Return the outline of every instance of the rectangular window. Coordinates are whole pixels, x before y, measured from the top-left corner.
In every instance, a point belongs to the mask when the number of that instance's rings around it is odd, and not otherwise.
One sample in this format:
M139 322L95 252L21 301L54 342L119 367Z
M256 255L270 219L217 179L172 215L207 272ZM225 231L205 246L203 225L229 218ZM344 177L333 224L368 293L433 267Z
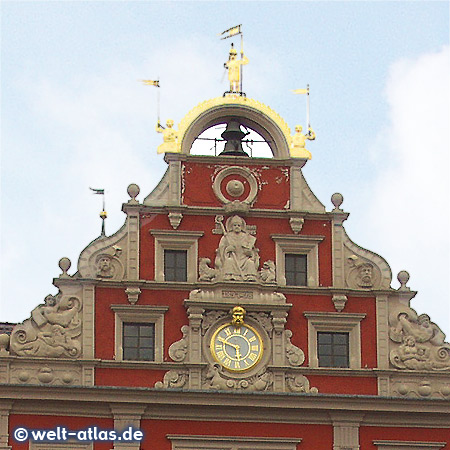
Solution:
M317 332L317 338L319 367L326 367L349 368L349 333L325 332Z
M155 361L155 323L123 323L123 338L122 342L123 350L123 359L126 360L149 361Z
M295 286L307 286L307 255L299 254L285 254L285 271L286 285Z
M169 250L165 249L164 252L164 277L165 281L187 281L187 250Z

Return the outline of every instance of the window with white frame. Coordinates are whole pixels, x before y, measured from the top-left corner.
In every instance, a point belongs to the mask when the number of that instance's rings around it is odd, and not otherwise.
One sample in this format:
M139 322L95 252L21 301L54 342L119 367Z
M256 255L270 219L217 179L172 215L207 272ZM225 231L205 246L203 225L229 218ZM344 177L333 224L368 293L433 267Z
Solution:
M431 450L436 450L444 448L446 446L446 442L436 442L414 441L395 441L381 440L377 440L372 443L380 450L422 450L426 449Z
M135 305L110 305L115 314L115 359L119 361L125 360L132 361L148 361L163 362L163 343L164 315L169 306Z
M276 235L271 236L275 243L276 259L276 270L277 282L281 285L290 285L315 287L319 286L319 269L318 246L323 241L324 236L277 235ZM304 275L299 274L303 271Z
M296 450L298 445L303 440L300 438L253 437L212 436L210 435L201 436L179 435L167 435L167 439L171 440L172 446L172 450L250 450Z
M62 443L56 443L45 441L47 442L39 442L29 441L29 450L93 450L93 443L81 443L73 440L69 440Z
M178 281L186 281L192 283L197 281L198 242L198 239L205 233L194 231L156 230L149 231L155 240L155 281L163 282Z
M348 363L347 367L354 369L361 368L361 348L360 323L366 315L357 313L308 312L304 312L304 316L308 319L308 344L309 366L313 368L324 367L344 367L335 364L335 361L341 363L342 357L332 356L336 353L342 354L346 346L348 350ZM334 350L328 348L328 344L333 345L333 344L327 341L334 339ZM320 352L322 353L322 359L320 356ZM320 345L322 345L322 349L320 350ZM332 357L326 357L327 354Z

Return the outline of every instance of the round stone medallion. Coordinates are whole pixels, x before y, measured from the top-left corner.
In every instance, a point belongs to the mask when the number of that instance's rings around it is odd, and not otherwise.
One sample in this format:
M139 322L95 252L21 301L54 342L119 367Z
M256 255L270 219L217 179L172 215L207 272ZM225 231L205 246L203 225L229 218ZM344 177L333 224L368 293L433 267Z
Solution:
M242 195L244 191L244 185L241 181L234 179L236 180L231 180L227 183L226 188L227 193L231 196L234 197L238 197Z

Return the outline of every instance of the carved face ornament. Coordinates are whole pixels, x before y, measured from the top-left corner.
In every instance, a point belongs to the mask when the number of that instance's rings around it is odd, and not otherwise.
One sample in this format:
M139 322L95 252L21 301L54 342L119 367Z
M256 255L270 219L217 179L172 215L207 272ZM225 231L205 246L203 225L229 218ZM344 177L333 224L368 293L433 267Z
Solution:
M232 324L236 326L240 326L244 323L244 319L245 315L246 312L244 308L239 306L237 306L233 308L232 313Z

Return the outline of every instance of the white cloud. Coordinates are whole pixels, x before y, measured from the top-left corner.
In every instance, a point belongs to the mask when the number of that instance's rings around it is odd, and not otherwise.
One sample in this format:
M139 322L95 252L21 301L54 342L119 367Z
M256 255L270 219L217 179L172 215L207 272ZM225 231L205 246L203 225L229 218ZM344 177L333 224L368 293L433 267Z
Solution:
M20 128L7 130L14 147L9 149L18 161L29 161L12 183L4 185L4 196L21 198L20 202L12 201L7 204L2 219L5 234L11 238L3 241L2 276L3 321L22 321L48 292L56 292L50 279L60 273L56 263L63 256L69 257L73 263L69 273L74 273L81 250L100 233L100 196L93 196L87 187L106 188L107 234L111 234L120 228L125 218L120 205L128 200L126 189L131 182L137 183L141 189L141 201L159 181L163 174L166 166L161 155L156 155L156 148L163 140L155 131L157 112L157 88L142 85L138 80L159 78L161 85L161 121L173 118L176 124L198 103L206 99L219 96L228 88L226 76L221 82L224 63L228 56L228 43L208 40L198 36L170 44L170 52L162 46L151 49L146 60L134 65L116 60L110 68L94 75L84 72L65 79L36 77L17 81L28 107L29 121L37 132L24 134ZM17 220L26 211L30 220ZM27 283L21 282L26 273ZM24 264L31 259L33 264Z
M390 111L390 124L377 139L376 155L380 169L370 201L369 226L368 232L373 235L374 247L389 261L395 277L400 269L409 270L411 277L409 284L412 289L420 291L411 306L422 313L426 312L448 333L450 322L449 270L450 266L449 251L449 153L450 149L449 128L449 99L450 59L449 46L437 52L423 55L417 58L398 61L391 67L385 93Z

